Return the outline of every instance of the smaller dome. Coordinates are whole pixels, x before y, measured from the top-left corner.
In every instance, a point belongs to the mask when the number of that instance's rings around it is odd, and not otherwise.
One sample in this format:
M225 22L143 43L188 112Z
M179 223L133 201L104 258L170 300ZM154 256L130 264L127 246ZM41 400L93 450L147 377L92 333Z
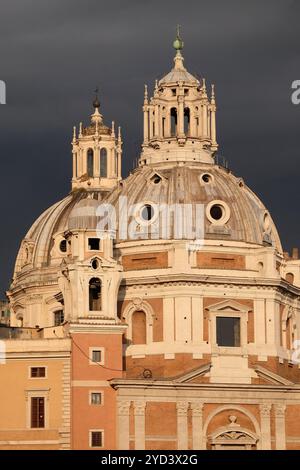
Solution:
M181 81L187 84L196 86L200 84L197 78L195 77L187 71L183 64L184 59L180 52L180 49L178 49L174 59L174 66L170 72L162 78L159 82L160 85L177 83ZM174 45L178 41L182 41L179 39L174 40Z
M173 68L167 75L162 78L159 82L160 85L165 84L172 83L176 83L180 81L191 84L197 84L201 83L197 80L198 79L184 69L179 69Z

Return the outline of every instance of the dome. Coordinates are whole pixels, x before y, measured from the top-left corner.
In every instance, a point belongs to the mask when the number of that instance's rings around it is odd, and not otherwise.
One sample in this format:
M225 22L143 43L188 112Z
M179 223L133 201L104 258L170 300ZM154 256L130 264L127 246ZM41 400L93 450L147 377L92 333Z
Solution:
M42 214L33 225L26 235L24 241L32 244L32 265L36 267L45 267L51 264L50 254L53 244L53 238L55 234L77 229L96 231L98 219L95 212L101 202L110 203L116 208L116 214L119 215L119 196L126 197L127 207L148 207L180 205L191 205L192 209L191 219L185 222L195 227L197 213L195 209L196 205L203 205L204 212L204 240L221 240L239 243L274 246L278 251L282 252L280 240L274 223L269 213L261 201L244 183L242 179L236 177L226 169L216 165L197 164L157 168L149 166L139 167L119 186L109 194L101 191L76 191L51 207ZM170 218L169 239L175 238L173 222ZM129 224L133 216L127 220Z
M185 84L199 84L199 81L191 74L186 70L184 69L179 69L173 68L172 70L159 81L159 85L171 84L172 83L182 82Z
M185 222L195 227L197 214L194 209L196 205L203 205L204 213L204 239L210 239L248 243L253 244L274 246L280 253L282 250L279 235L272 219L266 208L260 200L244 183L242 179L236 177L226 169L217 165L201 164L165 167L164 168L147 166L141 167L133 172L125 181L122 190L115 191L108 197L109 201L118 208L118 200L120 196L126 196L128 207L143 205L162 205L170 206L187 204L193 207L192 219ZM213 211L224 208L223 218L219 218ZM169 227L169 232L172 239L172 227Z
M74 229L95 230L97 224L96 213L96 208L107 193L100 191L86 191L75 191L43 212L41 216L37 219L27 233L22 243L17 259L15 269L15 275L23 268L27 272L30 267L40 268L49 266L51 263L50 255L53 244L53 238L56 234L65 232ZM23 258L23 250L24 244L31 247L31 256L30 263L24 263Z

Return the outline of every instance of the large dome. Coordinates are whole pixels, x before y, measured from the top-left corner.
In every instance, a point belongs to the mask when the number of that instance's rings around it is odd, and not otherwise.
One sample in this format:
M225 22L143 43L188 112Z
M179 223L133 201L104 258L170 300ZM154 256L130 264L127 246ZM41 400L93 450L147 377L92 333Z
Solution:
M125 180L122 188L112 193L108 199L113 205L118 206L118 200L121 195L127 197L127 203L129 207L138 206L143 203L148 205L152 203L164 206L185 205L203 205L204 211L204 239L229 240L233 242L241 242L260 245L273 245L280 253L282 249L279 236L274 223L265 206L255 194L247 187L242 179L236 177L226 169L217 165L201 164L191 164L166 167L155 167L147 166L137 169ZM225 210L219 219L218 213L214 214L215 206ZM195 226L196 222L195 218L197 213L194 209L192 219L186 222Z
M266 208L260 200L244 183L242 179L236 177L226 169L217 165L190 164L168 167L159 167L143 166L138 168L113 191L109 194L99 191L76 191L51 207L42 214L33 225L26 235L25 242L32 245L32 265L38 267L43 267L51 265L51 251L55 234L77 229L96 230L99 219L96 215L97 206L102 203L111 203L115 208L118 216L120 196L125 197L128 207L165 205L169 206L189 204L193 208L197 205L203 205L204 211L204 240L218 240L259 245L267 245L274 246L278 251L282 252L280 240L275 226ZM194 226L196 223L196 212L192 210L192 219L187 222ZM225 210L224 217L217 214L220 208ZM171 238L174 236L170 227Z

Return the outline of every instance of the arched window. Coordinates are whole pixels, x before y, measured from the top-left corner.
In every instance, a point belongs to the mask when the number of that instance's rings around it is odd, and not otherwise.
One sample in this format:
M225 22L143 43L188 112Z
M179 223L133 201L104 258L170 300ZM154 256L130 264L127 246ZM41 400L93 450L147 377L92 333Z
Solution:
M185 135L189 135L190 133L190 112L189 108L185 108L184 111L184 131Z
M177 109L175 108L171 108L170 112L171 120L171 136L176 136L177 132Z
M94 154L93 149L88 149L87 154L87 172L89 177L93 177L94 175Z
M92 311L100 311L101 309L101 282L99 278L92 278L89 282L89 310Z
M106 148L102 148L100 152L100 177L102 177L106 178L107 176L107 152Z
M132 344L136 345L137 344L145 344L147 343L146 322L146 314L142 311L135 311L132 315Z

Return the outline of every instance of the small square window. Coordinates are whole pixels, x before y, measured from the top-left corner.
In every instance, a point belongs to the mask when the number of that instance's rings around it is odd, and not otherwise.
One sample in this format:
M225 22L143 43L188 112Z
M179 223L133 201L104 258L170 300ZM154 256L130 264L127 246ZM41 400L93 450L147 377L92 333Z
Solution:
M88 241L88 249L92 251L99 251L100 249L100 239L98 238L89 238Z
M45 378L46 374L46 372L45 367L31 367L31 372L30 374L31 378Z
M102 393L100 392L91 392L90 397L90 404L93 405L101 405L102 403Z
M90 443L91 447L103 447L103 431L91 431L90 438Z
M89 364L92 365L104 365L105 354L105 350L103 347L91 346L89 349L89 359L90 357Z
M236 317L217 317L216 320L217 338L217 342L218 346L231 347L240 347L240 318Z
M100 363L102 358L101 350L93 350L92 353L92 360L93 362L97 362Z

